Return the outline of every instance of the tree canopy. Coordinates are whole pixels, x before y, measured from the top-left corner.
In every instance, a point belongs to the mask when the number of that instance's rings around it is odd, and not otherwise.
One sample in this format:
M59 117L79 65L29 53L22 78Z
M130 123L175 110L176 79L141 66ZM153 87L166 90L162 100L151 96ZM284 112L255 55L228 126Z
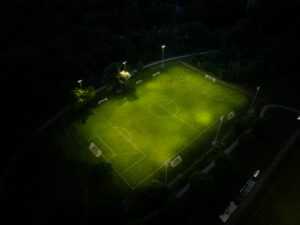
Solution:
M96 95L96 91L94 87L90 86L84 89L83 89L76 87L73 89L71 93L72 105L74 108L75 109L79 109L83 107L85 105L93 100Z

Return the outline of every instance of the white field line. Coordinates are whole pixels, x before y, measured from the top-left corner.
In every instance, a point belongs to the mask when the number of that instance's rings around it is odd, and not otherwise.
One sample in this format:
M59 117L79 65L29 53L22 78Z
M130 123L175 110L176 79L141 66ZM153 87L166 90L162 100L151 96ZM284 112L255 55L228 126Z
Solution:
M225 114L231 113L229 112L233 111L233 109L235 109L243 102L248 98L244 97L242 97L244 98L232 107L234 108L227 113Z
M173 113L168 110L164 107L157 103L153 100L149 98L148 99L153 103L151 104L155 104L164 110L171 114L173 118L177 118L176 119L184 124L190 128L196 131L197 132L199 132L199 130L198 130L192 126L190 125L186 122L178 117ZM178 107L179 109L179 106Z
M144 156L147 156L139 149L141 148L139 148L130 140L119 131L115 125L114 127L114 123L113 125L109 120L103 118L103 120L104 120L111 125L113 129L114 129L126 140L137 150Z
M170 160L181 153L183 151L195 141L205 132L211 128L213 126L220 120L218 119L215 121L208 127L193 138L192 138L190 142L183 147L180 151L171 156L168 160ZM142 184L150 177L155 173L161 168L165 165L163 164L160 166L155 170L151 173L137 185L132 188L134 189L141 185ZM244 96L244 99L239 102L235 105L234 105L233 109L234 109L243 102L246 98ZM231 109L230 112L232 111Z
M150 108L150 113L154 116L159 119L167 119L167 118L159 116L154 113L152 109L152 105L155 105L155 103L151 103ZM176 107L176 112L173 113L170 118L173 118L174 116L175 114L176 116L179 111L179 107L178 104L173 101L169 101L170 103L175 105Z
M220 120L218 118L217 120L213 122L210 126L206 128L201 132L193 138L192 138L190 142L183 147L180 151L171 156L168 160L170 160L180 153L184 150L196 140L205 132L213 126Z
M115 129L123 130L123 131L127 132L127 133L129 137L129 141L132 142L132 138L131 134L126 128L120 127L115 127Z
M182 83L186 86L191 90L196 93L200 94L200 93L208 96L209 97L210 97L215 100L215 101L220 102L220 100L209 94L203 91L193 87L187 83L185 82L184 82L176 77L175 78L175 79Z
M160 166L152 172L139 183L135 186L132 188L134 189L141 185L154 174L164 166L164 164L163 164Z
M124 170L126 171L119 172L116 170L115 170L122 179L130 186L133 191L134 187L130 185L129 184L128 182L122 175L130 169L139 163L144 159L146 158L146 155L132 142L117 129L116 130L116 126L114 126L109 120L102 118L106 121L126 140L139 152L144 156L138 160L126 169Z
M125 178L126 177L123 177L115 168L114 170L124 181L133 191L134 189L135 188L131 185L129 183Z
M227 87L223 85L216 83L210 84L212 87L212 85L217 86L226 87L224 88L229 89L226 95L219 99L208 93L204 91L193 87L187 83L186 82L182 82L182 80L181 80L177 77L174 78L178 80L181 82L188 87L188 88L196 93L200 94L200 93L209 96L207 97L211 97L214 100L218 102L221 102L227 97L234 93L233 91L232 91Z
M134 188L134 187L128 183L129 182L125 179L126 178L122 176L117 170L113 168L113 169L124 181L131 189L132 191ZM70 146L68 147L72 149L73 152L75 150L72 148L76 148L75 144L71 143L69 143L68 141L68 143ZM70 135L66 129L65 127L65 132L67 133L68 139L69 137L71 142L72 142L72 139ZM106 162L109 162L105 156L103 154L103 158L104 158ZM73 159L73 156L70 157ZM75 145L73 146L71 147L71 145ZM85 139L87 140L86 137Z
M113 167L113 169L124 181L132 190L134 189L132 185L130 185L128 181L127 181L125 177L123 177L119 171ZM103 140L102 140L105 145L110 148L115 155L115 156L119 154L116 154L108 144ZM102 154L103 158L107 161L105 162L109 162L109 160L110 160L114 157L110 157L110 159L108 159L103 155ZM88 141L88 140L86 137L85 139Z
M98 138L110 151L114 154L107 160L109 160L116 156L116 154L112 149L103 139L98 136L95 137Z
M183 147L180 151L171 156L168 160L170 160L183 151L190 145L195 141L205 132L219 121L219 119L214 122L208 127L193 138L192 138L190 142ZM163 164L160 166L155 170L151 173L137 185L133 187L135 188L141 185L142 184L150 177L165 165Z
M126 169L120 173L121 175L125 173L129 170L136 165L146 157L146 155L144 155L144 156L135 162L136 163L131 164L131 166L130 166Z

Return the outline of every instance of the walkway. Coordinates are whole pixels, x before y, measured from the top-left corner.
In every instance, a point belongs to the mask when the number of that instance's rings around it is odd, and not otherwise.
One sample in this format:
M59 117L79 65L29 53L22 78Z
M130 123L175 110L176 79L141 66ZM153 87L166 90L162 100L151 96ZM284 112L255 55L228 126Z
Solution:
M261 174L260 177L256 183L254 187L248 195L246 199L239 204L237 209L226 223L227 225L231 225L235 224L240 217L242 212L246 209L255 197L258 192L262 190L262 189L270 178L279 163L289 151L294 142L295 142L300 134L300 129L299 127L296 131L290 138L279 153L276 156L272 162L267 168L264 173Z
M180 198L189 190L190 184L191 183L187 183L182 189L175 194L176 199L177 198ZM238 145L239 142L238 139L232 143L224 152L228 154L234 150ZM213 161L206 167L202 170L202 172L207 173L212 170L215 166L215 162ZM184 173L184 174L188 172L194 165L193 163L193 166L189 167ZM246 133L250 131L248 130L247 130ZM199 161L198 159L197 162Z
M295 109L293 109L289 107L283 105L275 104L270 104L265 106L264 106L260 113L260 118L263 118L266 112L271 108L279 108L288 110L299 114L300 116L300 111Z

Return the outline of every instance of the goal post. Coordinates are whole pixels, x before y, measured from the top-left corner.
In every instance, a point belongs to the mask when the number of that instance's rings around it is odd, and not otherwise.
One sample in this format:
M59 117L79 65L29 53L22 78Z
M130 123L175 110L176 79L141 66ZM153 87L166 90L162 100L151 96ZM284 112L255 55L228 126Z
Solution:
M89 146L89 150L97 157L99 157L103 154L102 153L98 146L96 145L92 142L91 142Z
M171 161L171 166L174 167L175 167L182 162L182 160L181 156L177 156L174 160Z
M213 80L211 81L216 82L216 78L213 77L207 74L205 74L205 78L208 79Z
M235 116L235 115L234 111L231 112L227 114L227 119L230 120L234 118Z

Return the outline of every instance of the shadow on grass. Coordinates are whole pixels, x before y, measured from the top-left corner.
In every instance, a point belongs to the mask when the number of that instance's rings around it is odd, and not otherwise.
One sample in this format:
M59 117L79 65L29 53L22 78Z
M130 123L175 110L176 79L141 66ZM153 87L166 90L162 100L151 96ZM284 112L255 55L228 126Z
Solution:
M139 98L136 91L136 87L132 87L128 86L124 92L124 95L126 95L128 101L134 101L138 99Z
M92 115L94 115L95 114L91 111L98 106L97 102L93 102L88 104L87 105L80 109L72 109L72 112L70 118L71 121L76 121L81 124L85 124L88 118Z

